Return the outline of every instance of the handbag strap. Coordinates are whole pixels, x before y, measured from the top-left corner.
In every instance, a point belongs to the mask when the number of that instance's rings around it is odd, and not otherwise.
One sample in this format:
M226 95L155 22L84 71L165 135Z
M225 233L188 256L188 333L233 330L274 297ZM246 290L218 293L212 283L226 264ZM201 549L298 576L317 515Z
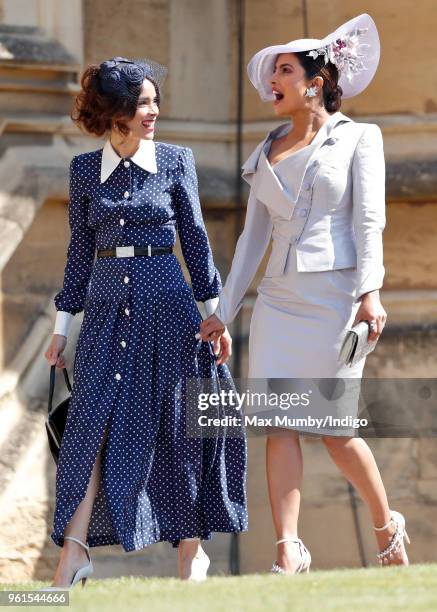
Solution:
M49 394L48 405L48 413L50 414L52 410L52 403L55 383L56 365L51 365L50 376ZM69 379L66 367L62 368L66 385L71 394L72 388Z

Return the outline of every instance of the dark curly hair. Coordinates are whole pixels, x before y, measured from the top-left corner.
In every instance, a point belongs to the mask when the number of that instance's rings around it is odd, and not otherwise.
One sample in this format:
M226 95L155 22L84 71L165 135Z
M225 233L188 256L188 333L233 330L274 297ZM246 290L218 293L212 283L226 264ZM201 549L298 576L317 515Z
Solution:
M307 51L303 52L295 52L299 62L303 68L307 79L312 79L316 76L322 76L324 80L323 89L323 99L325 108L329 112L336 112L341 106L341 97L343 93L342 88L338 85L339 73L337 67L333 63L329 61L325 64L323 55L319 55L315 59L307 55Z
M100 137L110 130L113 122L122 134L127 135L129 131L126 122L134 117L144 78L148 79L155 86L158 108L160 105L161 99L159 86L155 79L148 74L144 74L136 65L123 58L115 58L101 64L92 64L87 67L81 78L81 90L75 99L73 109L70 116L74 123L87 132ZM122 62L122 70L114 66Z

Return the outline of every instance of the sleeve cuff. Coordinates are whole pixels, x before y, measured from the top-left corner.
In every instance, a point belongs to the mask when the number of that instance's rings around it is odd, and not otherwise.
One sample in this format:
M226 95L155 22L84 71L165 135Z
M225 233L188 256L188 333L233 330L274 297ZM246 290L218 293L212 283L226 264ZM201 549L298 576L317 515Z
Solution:
M203 318L208 318L212 314L214 314L217 308L219 301L219 297L214 297L203 302L201 301L197 301L198 308L201 313Z
M355 302L359 302L365 294L382 288L385 275L385 268L383 264L380 264L370 271L364 276L359 274L360 281L357 285L358 287L356 291L355 298Z
M69 332L74 315L68 312L58 310L56 316L55 325L53 333L63 335L68 337Z
M217 308L219 301L219 297L215 297L205 301L204 304L206 315L208 317L213 314L214 314Z

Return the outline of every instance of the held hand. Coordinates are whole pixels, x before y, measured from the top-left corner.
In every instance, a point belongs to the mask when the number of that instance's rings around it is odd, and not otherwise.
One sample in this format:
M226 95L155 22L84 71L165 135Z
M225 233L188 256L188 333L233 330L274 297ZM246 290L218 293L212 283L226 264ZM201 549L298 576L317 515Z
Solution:
M214 340L214 354L218 356L216 362L217 365L220 365L224 363L228 360L232 353L232 339L227 329L225 329L224 333L218 338Z
M222 322L216 315L213 314L209 317L200 323L200 336L203 341L213 341L220 338L224 333L226 329L225 325Z
M362 298L361 304L357 312L353 325L354 325L363 320L369 321L374 321L377 323L370 330L368 341L375 341L379 339L386 322L387 314L382 305L379 296L379 291L375 290L365 294Z
M52 339L44 355L50 365L56 365L57 368L65 368L66 364L65 359L63 352L67 343L67 337L63 335L57 334L53 334Z

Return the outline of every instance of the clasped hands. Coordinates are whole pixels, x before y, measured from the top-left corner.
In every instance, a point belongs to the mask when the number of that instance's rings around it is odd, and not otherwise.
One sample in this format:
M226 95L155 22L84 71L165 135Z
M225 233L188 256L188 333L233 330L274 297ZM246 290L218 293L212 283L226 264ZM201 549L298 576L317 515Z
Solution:
M219 365L224 363L228 360L232 353L232 339L226 327L216 315L212 314L200 324L200 332L197 337L200 337L204 341L213 341L214 353L217 357L216 364Z

